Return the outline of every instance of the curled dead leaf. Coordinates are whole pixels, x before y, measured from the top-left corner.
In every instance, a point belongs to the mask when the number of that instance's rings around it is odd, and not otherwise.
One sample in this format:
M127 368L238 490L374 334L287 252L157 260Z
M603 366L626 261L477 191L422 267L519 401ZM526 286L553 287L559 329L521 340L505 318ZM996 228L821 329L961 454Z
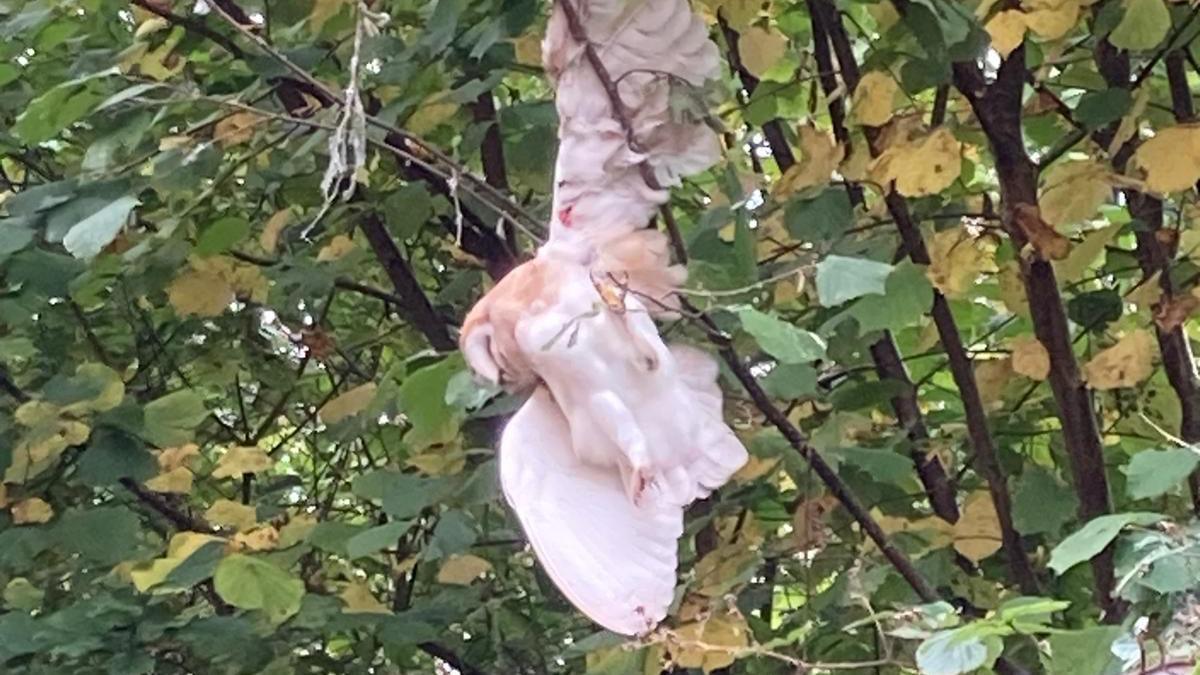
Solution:
M1049 260L1061 260L1067 257L1071 248L1069 240L1051 227L1041 216L1039 208L1035 205L1020 203L1014 206L1012 214L1014 222L1027 238L1029 243L1040 256Z

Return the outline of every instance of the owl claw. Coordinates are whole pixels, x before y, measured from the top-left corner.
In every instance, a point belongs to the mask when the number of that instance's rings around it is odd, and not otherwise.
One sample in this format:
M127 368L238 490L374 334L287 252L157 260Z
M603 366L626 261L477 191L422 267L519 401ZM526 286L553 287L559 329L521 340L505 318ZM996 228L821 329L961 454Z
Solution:
M634 467L627 482L627 490L628 496L632 504L637 507L641 507L644 503L645 493L647 489L654 481L654 477L651 471L648 467Z

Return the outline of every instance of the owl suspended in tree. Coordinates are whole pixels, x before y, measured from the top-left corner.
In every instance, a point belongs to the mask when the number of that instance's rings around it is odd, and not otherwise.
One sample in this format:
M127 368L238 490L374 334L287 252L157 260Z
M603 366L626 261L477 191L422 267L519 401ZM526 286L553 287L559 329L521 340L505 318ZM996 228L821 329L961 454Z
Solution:
M580 611L605 628L626 635L646 634L665 617L673 598L684 507L724 484L747 461L747 451L723 419L717 363L694 347L664 344L653 319L678 310L675 292L686 278L684 267L671 264L668 238L649 225L655 213L682 177L708 169L719 157L718 137L703 121L672 113L672 87L701 88L718 74L718 54L705 25L684 0L558 0L549 21L542 51L546 69L554 84L560 129L549 237L533 259L514 269L477 303L463 323L459 344L477 377L530 396L503 430L499 450L501 487L540 562L561 591Z

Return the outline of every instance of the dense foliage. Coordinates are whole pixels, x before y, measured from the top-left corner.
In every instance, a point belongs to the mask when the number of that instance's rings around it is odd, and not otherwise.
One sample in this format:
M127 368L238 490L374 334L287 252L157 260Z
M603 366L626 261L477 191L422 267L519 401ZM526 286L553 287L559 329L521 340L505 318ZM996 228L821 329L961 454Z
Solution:
M549 6L536 0L200 0L0 0L0 649L4 673L410 673L679 672L783 673L824 666L864 673L1000 671L1105 674L1193 659L1200 614L1192 594L1200 583L1200 482L1187 479L1200 466L1200 390L1189 344L1198 326L1200 130L1192 112L1200 74L1200 7L1160 0L716 0L698 3L728 63L724 78L703 92L678 87L678 114L706 115L725 130L721 165L677 190L665 214L689 263L691 312L663 330L724 356L728 415L754 456L733 483L689 513L674 617L643 644L623 647L576 614L535 564L495 485L494 438L518 400L476 386L455 350L456 324L479 294L536 246L548 208L557 121L537 47Z

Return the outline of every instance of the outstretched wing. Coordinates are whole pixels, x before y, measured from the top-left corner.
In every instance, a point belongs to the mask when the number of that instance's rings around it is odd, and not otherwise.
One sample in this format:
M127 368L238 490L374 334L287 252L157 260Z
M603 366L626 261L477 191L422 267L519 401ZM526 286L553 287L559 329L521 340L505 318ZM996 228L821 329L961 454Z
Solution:
M655 297L662 288L672 288L683 281L679 269L670 272L666 238L654 231L631 234L644 228L681 178L708 168L720 157L718 135L701 120L672 112L672 92L696 91L719 74L719 54L702 19L691 10L687 0L556 0L542 49L546 70L555 82L560 142L555 173L554 207L550 230L550 241L583 240L600 254L599 266L605 271L630 273L632 283ZM580 38L584 35L608 77L605 83ZM618 92L622 110L614 111L610 91Z
M682 509L651 500L641 508L630 504L615 468L603 469L582 464L571 451L571 438L565 417L546 389L540 386L510 421L502 436L500 451L500 473L503 492L516 513L537 556L559 589L580 611L605 628L624 635L645 634L664 618L673 599L677 561L677 540L682 532Z

